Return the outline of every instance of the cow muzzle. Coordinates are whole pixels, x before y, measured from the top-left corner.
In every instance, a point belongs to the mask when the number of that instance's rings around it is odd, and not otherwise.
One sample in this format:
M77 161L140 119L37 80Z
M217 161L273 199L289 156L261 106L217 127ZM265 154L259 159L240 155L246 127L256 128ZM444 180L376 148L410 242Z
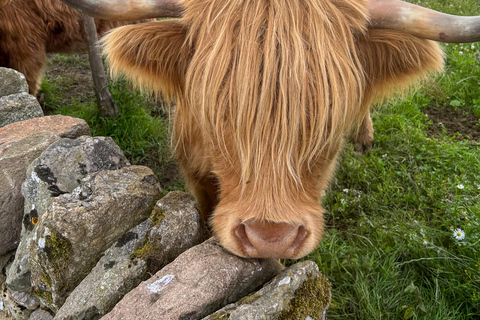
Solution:
M234 228L234 232L237 242L247 258L293 258L298 256L298 254L309 234L306 228L302 225L280 222L275 222L256 220L251 219L239 224Z

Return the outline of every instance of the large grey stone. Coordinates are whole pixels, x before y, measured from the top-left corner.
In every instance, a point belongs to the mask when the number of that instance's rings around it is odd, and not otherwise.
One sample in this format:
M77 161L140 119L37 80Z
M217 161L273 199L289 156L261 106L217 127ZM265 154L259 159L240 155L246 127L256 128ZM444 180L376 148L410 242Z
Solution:
M52 116L48 116L31 119L13 123L3 127L0 127L0 153L4 151L7 147L24 138L32 134L46 131L55 133L61 137L74 139L84 135L91 135L88 125L85 120L61 115L56 115Z
M29 92L29 88L24 75L16 70L8 68L0 67L0 97L24 92L27 93Z
M0 128L10 124L21 121L44 116L43 111L39 103L35 97L27 93L19 93L6 96L0 97Z
M132 166L114 170L101 171L86 177L72 193L64 194L54 198L41 218L35 231L35 235L30 245L30 261L32 286L36 296L40 297L42 304L55 312L61 307L69 294L88 274L93 268L101 257L104 251L130 229L148 218L156 202L159 198L161 190L157 178L149 168L138 166Z
M122 297L137 286L142 281L147 279L148 275L156 272L169 263L185 250L205 240L208 234L201 216L195 207L195 203L186 192L172 192L158 201L149 219L127 232L113 245L108 249L87 277L76 287L56 314L54 319L63 320L88 320L97 319L109 312Z
M23 224L21 234L21 239L13 266L8 274L7 281L8 286L14 290L27 292L31 290L29 260L31 243L36 225L42 217L52 199L62 194L71 192L79 185L80 181L89 174L103 170L115 170L130 164L120 149L111 138L83 136L74 140L67 138L61 139L52 144L36 159L28 167L27 174L23 173L22 198L22 214ZM23 198L25 198L23 211Z
M202 320L216 320L220 319L239 320L303 320L307 319L318 320L326 320L326 311L330 305L331 297L331 286L325 276L319 273L318 267L313 261L302 261L284 270L261 289L255 293L246 297L235 303L231 304L212 314Z
M186 251L148 280L143 282L123 298L110 313L100 319L105 320L123 320L138 319L147 320L160 319L164 320L191 319L199 319L255 290L255 288L269 280L281 270L282 266L275 259L243 259L228 252L213 238Z
M20 240L24 207L24 199L21 193L21 186L26 177L27 168L33 160L39 156L49 146L55 141L61 138L57 135L50 132L41 132L26 137L16 143L0 154L0 255L16 248Z

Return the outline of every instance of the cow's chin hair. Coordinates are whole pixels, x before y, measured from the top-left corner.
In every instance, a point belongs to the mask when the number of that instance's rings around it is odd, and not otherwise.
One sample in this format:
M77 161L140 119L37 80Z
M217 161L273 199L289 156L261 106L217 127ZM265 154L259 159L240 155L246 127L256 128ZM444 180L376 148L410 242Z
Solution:
M235 235L235 227L239 225L242 221L245 221L249 219L241 218L235 214L235 210L232 208L218 206L210 218L210 223L214 234L219 240L221 245L230 252L240 257L249 258L245 253ZM295 255L286 257L270 256L266 256L262 258L276 258L299 259L310 253L317 248L322 237L324 225L323 215L324 209L319 206L319 210L312 211L304 213L301 218L301 221L291 221L287 220L275 222L283 222L301 224L307 229L308 235L300 248Z

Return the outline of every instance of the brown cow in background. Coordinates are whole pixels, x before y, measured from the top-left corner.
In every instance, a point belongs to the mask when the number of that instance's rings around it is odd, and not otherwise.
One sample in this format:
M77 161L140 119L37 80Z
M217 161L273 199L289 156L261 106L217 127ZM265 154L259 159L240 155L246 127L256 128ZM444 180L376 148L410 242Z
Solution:
M80 12L69 7L59 0L0 0L0 66L12 68L24 74L31 94L35 95L39 89L43 70L46 64L46 53L76 53L86 51L85 35ZM126 22L97 20L97 29L100 35L113 28L127 24Z
M158 16L177 16L181 19L158 21L115 29L104 38L103 43L113 72L125 74L142 89L159 91L177 100L173 137L177 156L188 183L202 210L209 218L214 232L225 248L240 256L255 257L298 258L307 254L317 246L323 231L323 209L320 205L321 194L326 188L335 168L337 156L345 136L357 127L356 141L361 145L370 146L374 137L368 110L374 102L389 96L394 91L407 88L413 80L424 78L428 73L443 70L443 54L438 44L424 38L446 41L478 41L479 19L471 29L471 19L464 20L395 0L142 0L62 0L93 15L110 19L131 19Z

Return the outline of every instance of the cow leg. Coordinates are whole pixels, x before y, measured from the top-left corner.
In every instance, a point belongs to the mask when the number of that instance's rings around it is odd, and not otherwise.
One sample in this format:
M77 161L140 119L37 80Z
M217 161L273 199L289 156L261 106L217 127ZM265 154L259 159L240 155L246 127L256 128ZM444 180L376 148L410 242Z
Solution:
M355 149L358 154L363 154L367 152L372 149L374 138L374 131L370 113L369 111L365 116L357 130L354 137Z

